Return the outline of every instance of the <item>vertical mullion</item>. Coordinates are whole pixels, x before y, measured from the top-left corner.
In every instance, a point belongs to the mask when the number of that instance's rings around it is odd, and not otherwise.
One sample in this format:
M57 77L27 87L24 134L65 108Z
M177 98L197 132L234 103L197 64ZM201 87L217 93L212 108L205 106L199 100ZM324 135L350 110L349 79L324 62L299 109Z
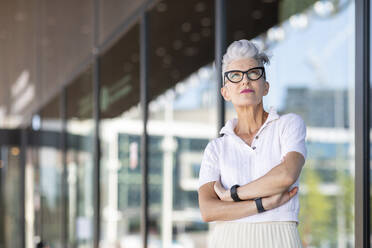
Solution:
M60 115L62 123L61 132L61 145L60 150L61 148L63 170L62 173L62 235L61 233L62 241L62 247L68 247L68 191L67 176L68 178L67 169L67 158L66 160L67 152L67 92L65 87L61 91L60 108Z
M100 119L99 106L100 93L99 86L99 60L98 56L95 56L93 64L93 91L94 99L93 97L94 121L95 125L94 134L94 171L93 175L94 195L94 248L99 248L100 232L100 152L99 129L99 117Z
M25 247L26 246L25 237L25 227L26 229L25 220L25 174L26 160L27 138L27 129L25 127L21 128L20 160L19 164L20 168L20 185L21 183L20 192L20 228L21 238L20 236L21 247Z
M95 57L93 64L93 93L94 97L93 100L93 104L94 114L93 112L94 120L94 142L93 140L94 146L94 171L93 175L94 195L94 248L99 248L100 232L100 154L99 131L99 73L99 57Z
M99 248L100 234L100 216L101 218L100 200L100 146L99 131L100 109L100 66L99 47L98 49L99 41L99 0L93 0L93 66L93 102L94 130L94 170L93 176L94 194L94 202L93 200L94 208L94 233L93 248Z
M148 137L147 130L148 108L148 70L149 72L148 63L148 15L146 11L144 11L141 16L140 33L140 100L141 110L143 122L143 131L141 139L141 173L142 177L141 200L141 231L143 247L147 248L148 224Z
M223 98L220 93L220 89L223 85L223 80L221 72L222 72L222 60L223 54L226 48L226 0L215 0L215 66L217 75L217 79L218 83L216 94L217 94L218 118L217 136L219 136L219 131L223 126L225 122L225 103Z
M370 162L369 145L369 92L370 72L369 74L370 63L369 59L370 53L370 16L370 7L369 0L356 0L355 4L356 44L355 83L355 247L370 247L370 204L369 199L370 195L369 160Z

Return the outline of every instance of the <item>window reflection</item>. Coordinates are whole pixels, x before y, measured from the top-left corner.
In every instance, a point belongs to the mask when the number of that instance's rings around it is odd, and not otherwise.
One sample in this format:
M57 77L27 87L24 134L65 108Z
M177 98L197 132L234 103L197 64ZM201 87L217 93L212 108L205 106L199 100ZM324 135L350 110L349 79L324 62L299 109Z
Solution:
M36 169L39 176L38 184L35 185L37 190L35 197L39 198L40 202L40 208L35 215L39 217L36 222L40 229L36 229L37 233L35 239L36 243L41 241L45 244L55 247L62 247L62 239L61 237L63 224L62 215L63 208L62 191L62 185L63 167L62 154L60 146L60 133L62 129L62 124L60 110L60 95L54 98L50 102L40 113L41 125L39 135L41 141L38 147L33 148L33 152L36 152L37 158L37 164L34 164L31 169ZM34 129L39 126L34 122Z
M149 12L150 48L150 64L149 83L150 93L148 130L149 134L149 148L150 228L149 242L159 247L206 247L207 242L208 224L203 222L201 218L198 204L197 185L200 163L203 151L209 139L214 138L217 133L216 125L217 121L216 75L212 65L214 58L214 1L187 1L182 5L169 1L161 1Z
M301 174L299 230L304 247L350 247L354 245L354 139L354 100L353 96L354 76L354 1L303 1L302 3L293 1L282 1L279 6L279 12L276 14L282 22L266 29L266 31L251 37L258 45L266 49L272 56L270 65L266 66L267 80L270 84L269 94L263 98L264 108L275 107L280 115L291 112L299 114L305 121L307 128L307 141L308 157ZM235 24L234 18L239 15L234 10L234 15L227 19L229 39L246 38L256 29ZM226 108L227 119L235 117L235 112L231 103L227 103ZM228 7L242 13L238 8L245 1L235 1L229 3ZM255 22L259 23L263 21L258 14ZM245 33L243 38L238 35Z
M70 246L79 248L92 247L93 243L93 149L93 118L92 81L92 70L89 68L72 82L67 88L67 150L66 155L68 176L67 180L68 208L68 242Z
M21 240L18 238L21 234L21 224L20 220L21 216L21 203L19 195L21 191L21 166L19 153L21 149L17 146L0 146L0 177L1 188L0 195L1 199L0 222L2 226L0 227L2 231L0 235L1 239L1 244L5 247L10 247L21 248Z
M101 89L101 97L100 108L101 112L100 129L101 151L101 240L102 247L141 247L140 219L141 209L141 186L142 182L140 160L140 152L142 129L142 119L140 114L139 103L140 84L139 79L139 25L137 23L100 58L101 64Z

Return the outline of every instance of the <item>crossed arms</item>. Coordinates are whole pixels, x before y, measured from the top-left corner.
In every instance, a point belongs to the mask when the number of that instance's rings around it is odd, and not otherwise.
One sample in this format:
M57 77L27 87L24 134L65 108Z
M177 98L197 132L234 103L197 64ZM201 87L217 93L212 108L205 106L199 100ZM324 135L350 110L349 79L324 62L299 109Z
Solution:
M290 200L296 194L298 189L296 187L289 191L288 188L296 181L300 174L303 165L305 161L303 155L294 151L286 154L282 162L273 168L265 175L249 183L239 187L237 192L239 197L244 201L234 203L230 196L230 191L224 189L218 181L209 182L201 186L198 191L199 199L199 205L202 217L205 222L224 220L232 220L257 214L258 213L255 202L251 199L258 197L262 197L262 202L264 209L269 210L278 207Z

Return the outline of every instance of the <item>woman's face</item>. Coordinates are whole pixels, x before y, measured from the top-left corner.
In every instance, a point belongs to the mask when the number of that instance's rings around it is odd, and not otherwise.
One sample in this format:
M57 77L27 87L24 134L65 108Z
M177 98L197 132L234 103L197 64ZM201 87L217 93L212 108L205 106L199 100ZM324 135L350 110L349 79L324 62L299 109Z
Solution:
M264 75L257 80L253 81L248 79L245 73L243 78L240 82L236 83L232 83L224 76L225 84L221 89L221 93L226 101L231 101L235 107L240 107L252 105L253 106L258 105L262 101L262 97L268 94L269 90L269 83L264 79ZM246 71L254 67L258 67L259 65L255 59L251 58L246 58L233 61L228 65L226 71L237 70ZM245 89L250 89L254 92L245 93L240 91Z

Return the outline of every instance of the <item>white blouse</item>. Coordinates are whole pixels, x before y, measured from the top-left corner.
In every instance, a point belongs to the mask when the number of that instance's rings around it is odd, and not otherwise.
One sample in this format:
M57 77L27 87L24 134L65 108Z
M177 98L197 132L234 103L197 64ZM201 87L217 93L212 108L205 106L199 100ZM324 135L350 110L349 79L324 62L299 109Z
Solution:
M200 170L199 175L199 187L209 182L220 180L225 189L228 189L235 184L244 185L264 175L274 167L282 162L283 157L290 151L295 151L301 153L306 161L307 151L305 143L306 133L306 127L302 118L298 114L290 113L279 116L275 108L270 106L268 117L255 136L250 146L243 141L240 137L235 134L234 129L237 123L237 118L228 121L219 133L224 135L214 139L209 142L205 148ZM231 221L232 222L294 221L298 222L299 204L299 190L296 195L288 202L274 209L269 210L265 212ZM291 189L299 184L299 179L289 188Z

